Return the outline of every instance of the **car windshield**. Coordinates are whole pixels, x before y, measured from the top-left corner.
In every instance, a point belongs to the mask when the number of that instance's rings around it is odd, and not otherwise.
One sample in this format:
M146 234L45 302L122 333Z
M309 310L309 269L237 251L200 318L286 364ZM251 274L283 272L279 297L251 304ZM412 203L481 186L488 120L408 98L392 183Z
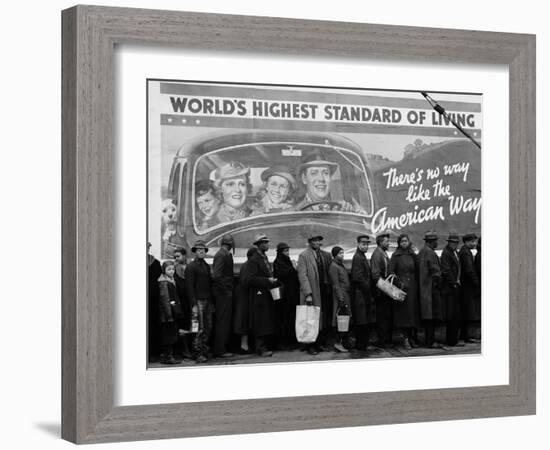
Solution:
M197 157L193 170L193 214L195 230L200 234L230 222L245 221L273 215L291 215L315 212L326 214L349 214L372 218L373 211L373 197L365 164L356 151L331 145L269 141L221 148Z

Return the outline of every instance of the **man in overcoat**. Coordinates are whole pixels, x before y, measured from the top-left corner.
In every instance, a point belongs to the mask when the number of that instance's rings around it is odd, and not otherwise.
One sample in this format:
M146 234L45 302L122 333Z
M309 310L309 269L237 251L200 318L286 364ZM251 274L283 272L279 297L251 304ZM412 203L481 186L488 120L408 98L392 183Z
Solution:
M372 284L373 284L376 302L376 321L378 337L378 346L387 348L392 346L392 337L393 327L392 308L393 300L376 287L379 279L386 279L389 275L390 259L386 251L389 249L390 238L389 233L381 233L376 238L376 242L377 246L371 257Z
M371 327L376 323L376 306L372 291L372 283L371 268L367 256L370 239L368 235L361 235L357 237L357 249L352 259L351 278L354 294L352 297L352 310L353 322L355 327L356 343L357 350L366 350L368 346L368 341Z
M308 246L299 256L297 266L298 277L300 284L300 305L311 305L320 307L320 313L319 334L315 343L306 345L306 350L313 355L325 350L327 332L330 330L332 318L332 301L330 280L328 272L332 258L330 253L321 250L323 237L315 234L308 237Z
M450 346L463 346L464 344L458 341L458 332L460 324L461 314L461 275L460 264L457 249L459 241L458 234L451 232L448 237L447 244L444 248L440 258L441 268L442 284L441 293L445 304L446 318L446 344Z
M439 237L435 231L428 231L424 236L425 245L420 251L418 256L419 262L419 285L420 313L426 335L425 344L427 347L438 348L445 348L442 344L435 341L435 325L445 319L444 310L440 292L441 286L441 270L439 258L435 251L438 245Z
M461 281L463 289L463 311L461 331L461 338L468 342L479 342L479 340L470 336L469 331L470 327L478 326L481 319L481 298L480 294L481 284L476 269L472 250L476 247L477 237L475 234L466 234L463 238L463 245L460 250L459 255L461 266Z
M214 351L214 356L225 358L233 356L229 351L229 342L231 334L233 294L234 280L234 268L233 257L231 250L234 246L234 240L232 236L228 234L222 237L220 241L220 248L214 257L212 269L213 289L215 304Z
M186 289L188 300L196 312L199 322L199 331L195 334L193 344L197 363L205 362L208 360L209 342L212 326L213 305L211 272L210 267L204 259L208 250L206 243L202 240L197 240L191 250L196 256L194 260L188 264L185 271Z
M255 348L257 353L261 356L265 357L272 356L272 351L268 350L267 345L267 339L275 332L274 323L274 314L273 299L269 289L278 286L277 279L273 277L272 269L267 257L266 253L269 248L269 240L265 234L261 233L255 236L253 244L258 249L252 255L248 261L247 266L247 283L249 287L250 303L250 314L251 328L255 338Z

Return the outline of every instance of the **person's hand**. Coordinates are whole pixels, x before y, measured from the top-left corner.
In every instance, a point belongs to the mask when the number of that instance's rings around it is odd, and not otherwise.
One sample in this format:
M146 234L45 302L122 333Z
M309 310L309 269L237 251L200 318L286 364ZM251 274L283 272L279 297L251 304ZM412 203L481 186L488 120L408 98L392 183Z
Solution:
M277 283L277 278L271 277L269 279L270 283L275 284Z
M313 304L313 299L311 294L310 294L305 297L305 302L307 306L312 306Z

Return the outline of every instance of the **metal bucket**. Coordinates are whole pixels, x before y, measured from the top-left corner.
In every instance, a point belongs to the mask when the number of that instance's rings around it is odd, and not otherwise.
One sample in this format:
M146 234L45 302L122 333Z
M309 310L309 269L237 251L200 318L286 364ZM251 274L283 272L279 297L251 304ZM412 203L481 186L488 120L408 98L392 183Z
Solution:
M349 330L350 315L337 315L337 326L338 332L348 332Z
M281 298L281 291L280 287L275 287L271 289L270 290L271 295L273 299L274 300L280 300Z

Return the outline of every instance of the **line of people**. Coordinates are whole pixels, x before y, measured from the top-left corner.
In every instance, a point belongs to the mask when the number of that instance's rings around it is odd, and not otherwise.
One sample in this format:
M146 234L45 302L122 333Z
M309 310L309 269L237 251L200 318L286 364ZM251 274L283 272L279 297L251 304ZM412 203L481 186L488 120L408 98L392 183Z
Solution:
M204 241L197 241L191 249L196 257L187 265L186 249L176 249L174 259L161 264L149 254L149 353L151 362L158 356L162 364L176 364L181 362L175 355L205 363L210 357L225 358L233 356L232 350L268 357L274 351L301 348L313 356L331 347L338 352L347 352L354 348L358 351L374 351L393 346L393 336L398 336L402 347L407 350L420 345L418 329L424 329L423 346L434 348L444 348L478 341L470 331L481 324L481 239L471 233L462 237L463 245L458 252L459 235L451 232L440 257L435 251L440 238L435 231L428 231L424 238L425 246L416 254L408 236L404 233L397 238L397 249L389 256L390 235L384 232L376 237L376 246L369 261L367 254L371 243L369 235L358 235L350 272L344 265L344 249L338 246L333 247L330 253L322 249L323 236L311 235L308 239L308 246L299 256L297 263L290 259L290 247L282 242L276 245L277 255L272 264L268 259L269 239L263 232L256 236L236 280L232 252L235 245L231 235L223 236L211 266L204 260L208 249ZM320 308L319 333L315 343L299 345L295 338L296 305L314 305ZM393 273L396 285L408 294L403 302L394 301L377 287L378 279L386 279ZM337 318L341 311L350 316L352 331L337 331ZM446 331L443 339L434 332L437 325L444 325ZM472 250L477 247L475 258Z

